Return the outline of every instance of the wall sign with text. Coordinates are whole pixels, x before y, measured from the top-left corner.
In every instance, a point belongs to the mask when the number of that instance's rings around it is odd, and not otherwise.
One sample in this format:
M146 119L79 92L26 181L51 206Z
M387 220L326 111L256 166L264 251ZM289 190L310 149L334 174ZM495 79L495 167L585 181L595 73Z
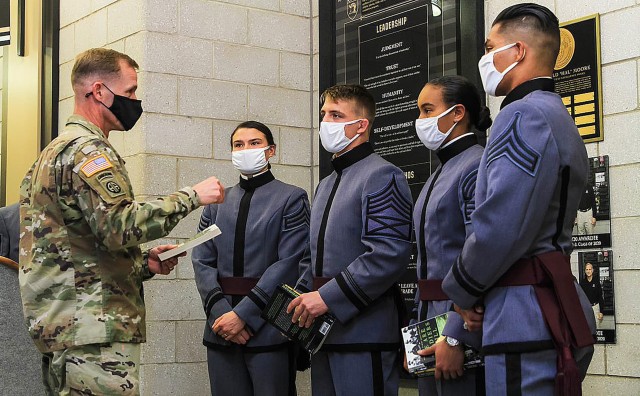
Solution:
M0 0L0 46L5 46L10 44L10 0Z
M457 5L455 0L434 1L424 0L335 0L336 83L358 84L367 88L374 97L376 104L376 115L370 139L376 153L398 167L404 172L415 200L429 177L439 164L437 157L422 144L416 135L414 123L418 116L417 99L422 88L431 79L449 74L457 74ZM413 308L416 285L417 246L414 242L412 254L405 274L399 281L408 311Z
M584 141L589 142L600 141L604 140L602 122L602 99L600 43L599 15L595 14L584 18L578 19L560 24L560 49L553 75L556 93L560 95L567 109L573 118Z

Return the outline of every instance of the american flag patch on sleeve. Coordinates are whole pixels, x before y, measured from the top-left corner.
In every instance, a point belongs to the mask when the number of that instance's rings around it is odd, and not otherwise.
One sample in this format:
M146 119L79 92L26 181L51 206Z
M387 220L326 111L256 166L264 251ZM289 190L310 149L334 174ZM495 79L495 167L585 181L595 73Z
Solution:
M111 163L107 158L105 154L102 154L89 160L82 165L81 170L87 178L99 172L114 167Z

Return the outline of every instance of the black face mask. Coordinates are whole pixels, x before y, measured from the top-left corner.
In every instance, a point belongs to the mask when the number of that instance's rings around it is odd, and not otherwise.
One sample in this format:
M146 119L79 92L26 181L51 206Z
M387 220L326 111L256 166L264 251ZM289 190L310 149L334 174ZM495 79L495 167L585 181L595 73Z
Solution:
M104 103L99 102L109 109L120 122L126 131L131 130L140 117L143 111L141 103L141 100L131 99L127 97L116 94L104 84L102 85L109 90L114 96L113 104L108 108ZM93 93L89 93L88 92L87 97Z

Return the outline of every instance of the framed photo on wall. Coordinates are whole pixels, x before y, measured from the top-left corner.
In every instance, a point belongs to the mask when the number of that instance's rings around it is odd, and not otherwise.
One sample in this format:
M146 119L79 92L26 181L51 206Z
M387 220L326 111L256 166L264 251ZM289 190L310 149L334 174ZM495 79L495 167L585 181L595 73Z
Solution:
M610 193L609 170L609 158L606 154L605 156L593 157L589 158L589 172L587 184L581 198L573 229L572 240L575 249L581 249L604 248L611 247L611 232Z
M611 250L604 250L602 251L587 251L578 253L579 284L587 296L592 306L594 316L596 325L596 343L616 343L616 332L615 309L614 286L613 255Z

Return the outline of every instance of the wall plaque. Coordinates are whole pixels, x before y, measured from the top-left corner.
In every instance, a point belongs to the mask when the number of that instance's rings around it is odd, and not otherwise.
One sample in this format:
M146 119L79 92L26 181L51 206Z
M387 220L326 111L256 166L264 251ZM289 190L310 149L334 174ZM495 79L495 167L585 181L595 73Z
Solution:
M560 48L553 75L556 93L560 95L567 109L573 118L584 141L589 142L601 141L604 139L602 124L602 98L600 44L599 15L595 14L584 18L578 19L560 24L560 35L561 39Z

